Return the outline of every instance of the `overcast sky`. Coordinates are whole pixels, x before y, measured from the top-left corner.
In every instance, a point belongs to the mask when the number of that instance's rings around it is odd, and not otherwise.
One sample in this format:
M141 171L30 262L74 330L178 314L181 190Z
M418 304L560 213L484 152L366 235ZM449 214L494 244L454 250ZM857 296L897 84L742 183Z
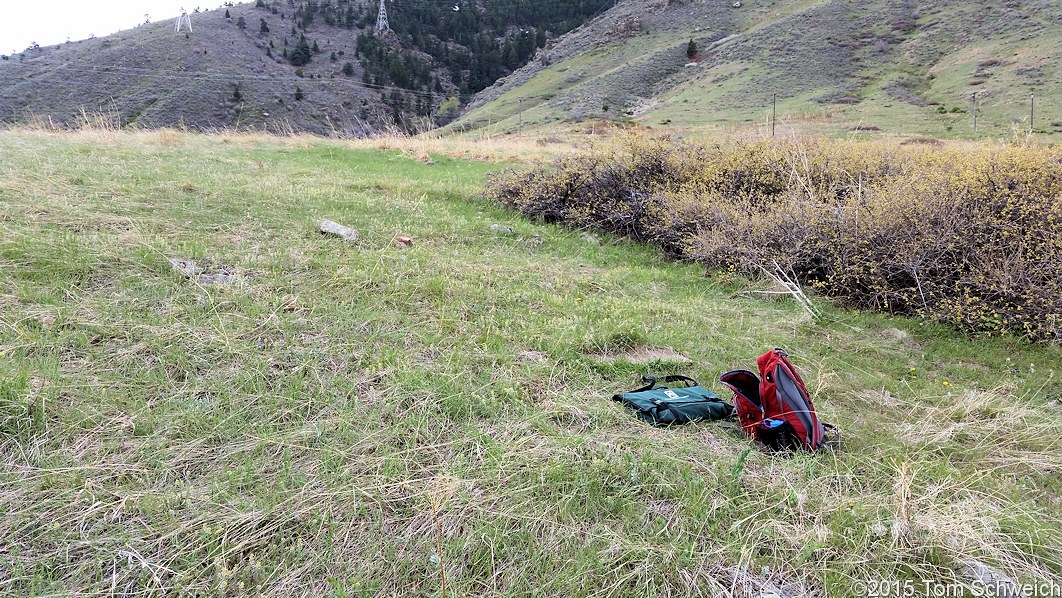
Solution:
M44 46L87 38L94 34L100 37L141 24L145 21L145 14L150 15L152 22L175 19L183 6L190 12L198 6L203 9L216 8L225 0L93 0L0 0L0 54L20 52L34 42Z

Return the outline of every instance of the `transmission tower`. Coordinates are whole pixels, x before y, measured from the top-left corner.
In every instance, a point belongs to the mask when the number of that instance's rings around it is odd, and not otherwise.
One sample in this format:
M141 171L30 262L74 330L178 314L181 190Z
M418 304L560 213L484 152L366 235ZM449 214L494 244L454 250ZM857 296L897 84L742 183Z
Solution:
M385 5L385 0L380 0L377 23L375 29L377 32L381 32L389 30L389 23Z
M175 25L175 33L179 33L182 29L182 28L186 26L188 31L193 32L191 19L189 14L182 7L180 16L177 19Z

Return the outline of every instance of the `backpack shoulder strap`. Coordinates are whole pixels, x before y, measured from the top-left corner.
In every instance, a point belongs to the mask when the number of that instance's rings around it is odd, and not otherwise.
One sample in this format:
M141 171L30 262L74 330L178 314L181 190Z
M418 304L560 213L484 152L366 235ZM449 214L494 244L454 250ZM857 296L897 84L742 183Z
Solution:
M659 380L664 383L679 382L685 382L689 386L699 386L699 383L693 378L681 375L670 375L665 377Z
M642 376L642 380L647 385L634 389L628 392L640 392L654 389L660 385L673 382L685 382L689 386L699 386L699 383L694 379L686 376L678 375L670 375L660 378L647 374Z

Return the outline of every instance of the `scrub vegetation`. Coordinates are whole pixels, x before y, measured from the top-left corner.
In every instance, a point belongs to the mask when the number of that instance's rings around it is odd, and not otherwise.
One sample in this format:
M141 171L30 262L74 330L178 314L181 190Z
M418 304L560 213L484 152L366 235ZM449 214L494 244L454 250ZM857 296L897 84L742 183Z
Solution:
M1058 348L1009 336L973 339L933 322L841 309L815 297L821 316L812 320L794 301L755 298L762 281L669 260L660 250L624 239L532 222L483 198L484 180L520 152L500 147L491 162L450 158L444 144L383 149L319 139L93 131L62 133L20 130L0 133L0 595L416 596L604 596L731 595L856 596L865 580L964 581L966 563L977 560L1014 579L1062 581L1062 454ZM786 346L806 379L822 418L844 430L843 451L769 456L717 422L663 430L645 426L608 398L646 372L685 373L722 392L714 378L775 346ZM1000 177L1028 176L1042 153L1008 148L977 158L989 166L1008 156ZM860 161L905 173L905 161L933 161L929 153L903 152L887 161L872 147L836 167ZM841 145L806 149L824 194L838 184L815 152L841 156ZM359 230L356 244L320 235L316 225L327 218ZM193 260L210 275L186 277L168 259ZM962 172L943 166L927 174L933 182ZM767 166L748 167L755 176L775 177ZM740 152L782 152L752 143ZM782 177L779 204L791 193ZM487 152L487 144L453 153Z
M1062 188L1062 150L1031 144L959 146L791 139L699 144L632 136L620 144L603 144L583 154L567 156L553 164L498 177L489 193L499 202L547 220L623 234L658 244L675 256L754 275L781 269L811 287L856 307L933 318L977 334L1015 333L1039 341L1062 342Z

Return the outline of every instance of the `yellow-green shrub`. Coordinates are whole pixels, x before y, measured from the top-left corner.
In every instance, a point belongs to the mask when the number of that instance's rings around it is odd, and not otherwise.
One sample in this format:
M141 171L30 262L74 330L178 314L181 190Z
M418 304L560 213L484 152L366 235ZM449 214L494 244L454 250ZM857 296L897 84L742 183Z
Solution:
M803 282L855 306L935 318L975 332L1016 331L1034 340L1062 341L1062 151L1056 148L1013 146L941 147L823 140L747 141L712 146L653 139L628 138L616 146L562 158L551 166L505 175L490 183L491 197L524 213L580 228L595 228L658 244L675 257L698 260L711 266L756 272L774 262L793 270Z

